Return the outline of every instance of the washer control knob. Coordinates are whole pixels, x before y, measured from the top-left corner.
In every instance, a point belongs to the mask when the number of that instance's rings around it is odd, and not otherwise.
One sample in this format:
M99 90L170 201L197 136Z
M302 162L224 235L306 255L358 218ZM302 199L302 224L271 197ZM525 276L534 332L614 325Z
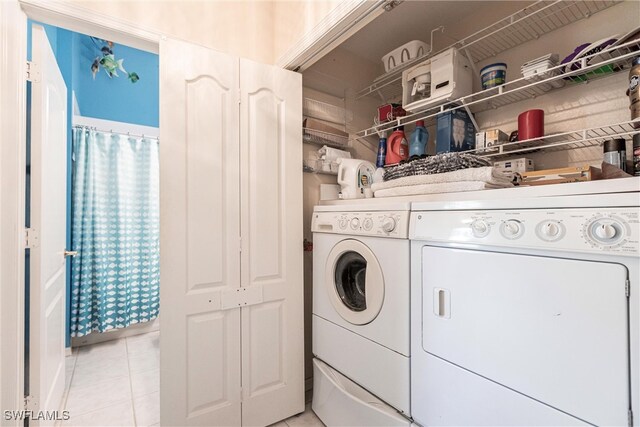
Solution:
M518 238L522 235L524 230L523 226L521 222L517 220L507 220L502 224L501 229L503 236L509 239L514 239Z
M557 237L560 232L560 228L557 223L553 222L547 222L541 229L542 234L549 238L553 238Z
M348 224L348 220L344 218L343 218L339 220L339 225L340 229L346 229L346 228Z
M595 235L600 239L605 241L614 239L618 233L617 229L613 225L609 224L601 223L603 224L598 224L594 231Z
M372 229L373 225L373 220L370 218L365 218L363 222L363 227L366 231L370 231Z
M395 229L396 225L396 220L392 217L387 217L383 219L382 224L382 228L385 232L389 233L393 231Z
M355 230L359 228L360 224L360 222L359 218L355 217L351 220L350 225L351 229Z
M489 233L490 229L489 225L483 220L479 220L472 221L471 226L472 232L475 237L484 237Z

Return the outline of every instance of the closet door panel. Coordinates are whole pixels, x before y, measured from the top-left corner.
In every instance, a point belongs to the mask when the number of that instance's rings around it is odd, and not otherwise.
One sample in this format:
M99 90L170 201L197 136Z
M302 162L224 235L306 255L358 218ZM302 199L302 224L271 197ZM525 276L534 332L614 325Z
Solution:
M161 245L161 424L166 425L241 425L240 344L240 309L224 304L225 297L240 286L239 158L238 59L198 46L173 40L161 41L160 62L160 83L162 87L160 103Z
M262 296L262 303L242 308L243 425L268 425L304 410L303 317L303 275L302 196L302 88L300 75L289 71L240 59L241 110L240 119L241 148L242 286L257 290Z

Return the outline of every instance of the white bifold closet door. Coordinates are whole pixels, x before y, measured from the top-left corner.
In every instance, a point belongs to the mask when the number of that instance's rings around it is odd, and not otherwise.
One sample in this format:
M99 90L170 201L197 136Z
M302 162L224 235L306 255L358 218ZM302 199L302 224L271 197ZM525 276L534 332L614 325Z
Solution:
M161 42L160 56L161 294L161 424L166 425L190 425L215 426L266 425L302 411L304 406L302 307L302 272L301 107L301 81L299 75L270 66L252 63L202 47L169 39Z
M259 289L262 296L262 303L242 309L242 355L243 425L268 425L304 410L303 308L302 195L302 92L301 75L275 67L240 59L241 117L241 226L242 230L241 287L248 289Z

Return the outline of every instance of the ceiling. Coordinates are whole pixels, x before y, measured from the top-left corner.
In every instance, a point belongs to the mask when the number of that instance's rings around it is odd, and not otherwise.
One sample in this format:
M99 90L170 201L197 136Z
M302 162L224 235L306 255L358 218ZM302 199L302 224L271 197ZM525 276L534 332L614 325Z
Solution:
M513 2L497 1L466 1L460 0L438 1L430 0L428 1L405 1L389 12L385 12L342 44L341 48L374 63L379 63L382 68L381 57L401 45L412 40L419 40L430 43L430 31L442 25L446 27L444 31L434 33L434 46L436 50L442 49L482 28L495 22L514 12L527 6L532 1L517 1Z

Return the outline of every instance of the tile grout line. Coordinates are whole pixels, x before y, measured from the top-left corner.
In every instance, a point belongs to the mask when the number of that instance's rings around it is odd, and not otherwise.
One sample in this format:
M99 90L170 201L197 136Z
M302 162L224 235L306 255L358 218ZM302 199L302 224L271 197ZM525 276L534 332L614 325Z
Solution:
M66 411L67 404L72 385L72 383L75 371L77 359L77 352L74 356L73 349L71 356L73 359L73 363L69 380L68 385L70 386L66 387L66 377L65 380L65 391L63 397L63 401L61 402L62 410ZM63 425L59 422L57 422L56 425ZM66 365L65 370L66 372ZM66 363L66 358L65 361Z
M134 426L137 426L136 412L134 400L134 394L133 390L131 374L129 358L128 343L128 341L126 337L124 339L125 345L127 365L127 370L128 374L129 384L131 395L131 404L133 415Z

